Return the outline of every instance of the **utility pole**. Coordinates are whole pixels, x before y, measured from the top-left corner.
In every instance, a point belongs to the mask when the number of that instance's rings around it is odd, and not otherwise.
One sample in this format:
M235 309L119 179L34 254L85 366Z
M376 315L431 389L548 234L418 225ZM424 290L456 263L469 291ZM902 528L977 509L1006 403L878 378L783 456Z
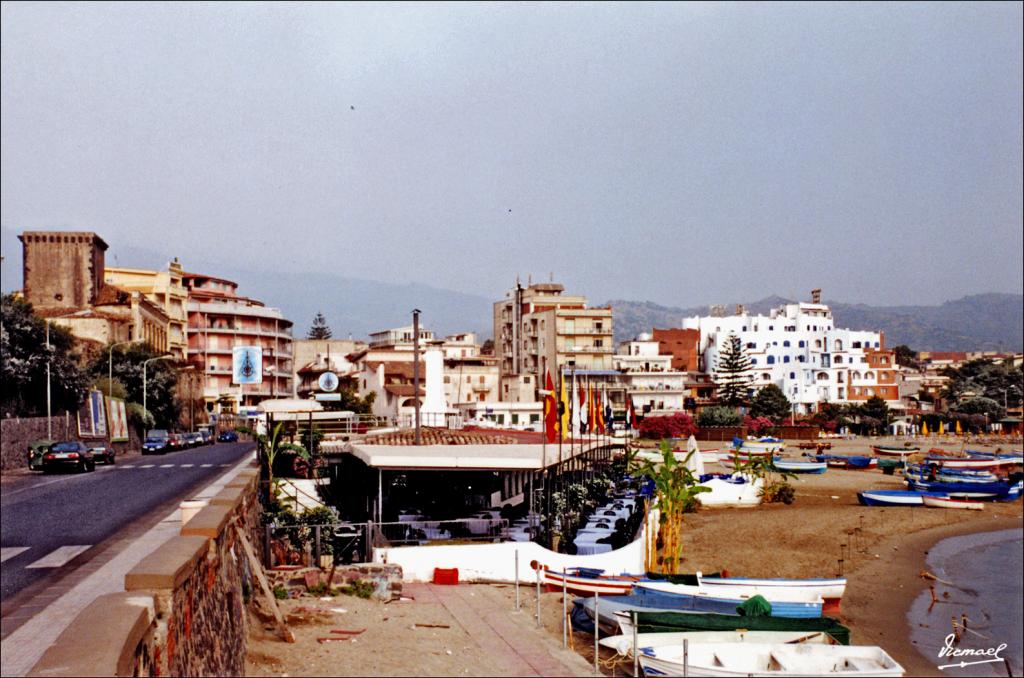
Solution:
M46 319L46 350L47 356L46 373L47 377L46 390L47 422L47 436L48 440L52 440L51 395L51 358L52 356L49 336L50 332L50 324L48 319Z
M419 316L421 312L419 309L413 309L413 366L415 425L415 445L420 447L421 443L420 412L420 402L419 391L420 383L419 360Z

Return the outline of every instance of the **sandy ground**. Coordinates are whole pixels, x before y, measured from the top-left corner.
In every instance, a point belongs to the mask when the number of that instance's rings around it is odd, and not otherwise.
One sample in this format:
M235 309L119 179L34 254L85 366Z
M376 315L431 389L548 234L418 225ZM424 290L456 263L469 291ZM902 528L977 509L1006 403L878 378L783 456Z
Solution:
M796 502L737 509L707 509L686 516L683 568L687 571L727 571L734 576L805 578L844 574L849 579L840 617L852 630L854 643L880 645L905 667L908 675L943 675L911 644L907 611L919 592L927 591L928 581L920 577L928 550L940 539L961 534L1024 526L1022 503L987 503L983 511L960 511L923 508L870 508L859 505L856 492L871 488L903 489L902 478L877 471L849 471L830 468L823 476L798 476ZM414 602L380 603L342 596L324 602L310 597L283 603L299 642L292 645L281 643L260 623L255 623L247 667L247 675L514 675L520 672L489 657L467 629L443 606L422 595ZM478 585L464 588L485 598L522 629L534 629L537 595L533 586L520 589L521 610L516 613L514 587ZM546 637L537 640L557 655L562 645L562 601L560 593L542 593L541 616ZM578 633L570 635L576 655L593 667L593 635ZM833 453L868 454L870 441L833 441ZM631 675L632 663L610 664L611 652L603 650L601 672L606 675ZM350 641L318 643L315 639L332 635L331 629L367 629ZM419 627L415 624L440 624L449 628ZM318 614L300 608L321 608ZM789 456L800 456L794 446Z

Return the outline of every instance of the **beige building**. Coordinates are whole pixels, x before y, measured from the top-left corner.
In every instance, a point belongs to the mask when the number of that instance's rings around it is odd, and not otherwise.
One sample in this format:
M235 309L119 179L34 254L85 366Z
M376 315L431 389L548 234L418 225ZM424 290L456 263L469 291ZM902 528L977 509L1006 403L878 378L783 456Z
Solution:
M324 372L331 371L345 383L346 376L351 375L358 366L348 358L353 354L360 353L368 348L366 342L348 339L344 340L329 339L325 340L301 339L293 341L293 364L295 368L293 379L296 397L305 398L314 392L319 391L318 380ZM411 361L411 352L408 357Z
M188 324L187 307L188 293L183 281L183 271L179 260L175 259L168 264L167 270L159 271L125 268L105 268L104 281L128 291L141 293L150 301L162 308L168 319L166 330L167 340L167 351L180 361L187 358L188 343L187 328Z
M525 289L518 283L505 300L495 303L493 320L495 351L501 377L501 399L515 402L528 402L536 398L536 389L542 388L546 372L550 371L553 380L557 380L558 370L610 370L613 366L613 321L611 308L587 308L586 296L564 295L564 286L556 283L529 284Z

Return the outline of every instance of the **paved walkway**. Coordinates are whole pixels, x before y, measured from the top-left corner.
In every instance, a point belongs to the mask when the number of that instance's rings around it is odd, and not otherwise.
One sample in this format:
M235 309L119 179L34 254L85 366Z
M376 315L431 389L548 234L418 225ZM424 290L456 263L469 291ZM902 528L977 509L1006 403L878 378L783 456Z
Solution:
M448 586L428 584L404 584L403 595L412 595L418 603L439 603L447 610L482 651L480 657L485 657L494 675L541 676L593 676L593 668L574 652L562 649L559 642L545 631L534 626L533 617L526 608L517 613L507 608L507 600L489 594L488 587L468 585Z

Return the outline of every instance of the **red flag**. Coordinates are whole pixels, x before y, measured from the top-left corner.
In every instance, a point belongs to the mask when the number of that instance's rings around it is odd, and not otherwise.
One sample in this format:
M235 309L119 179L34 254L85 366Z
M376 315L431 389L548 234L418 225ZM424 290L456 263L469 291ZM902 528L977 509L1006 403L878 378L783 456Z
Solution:
M554 392L554 385L549 371L546 371L546 380L545 389L549 392L544 397L544 412L546 435L547 442L554 443L558 441L558 435L557 428L558 418L556 398Z
M627 400L627 418L628 424L631 429L637 429L638 427L634 404L631 396L627 392L626 396Z
M596 391L594 396L595 400L595 414L598 433L603 434L605 433L605 425L602 398L600 390Z

